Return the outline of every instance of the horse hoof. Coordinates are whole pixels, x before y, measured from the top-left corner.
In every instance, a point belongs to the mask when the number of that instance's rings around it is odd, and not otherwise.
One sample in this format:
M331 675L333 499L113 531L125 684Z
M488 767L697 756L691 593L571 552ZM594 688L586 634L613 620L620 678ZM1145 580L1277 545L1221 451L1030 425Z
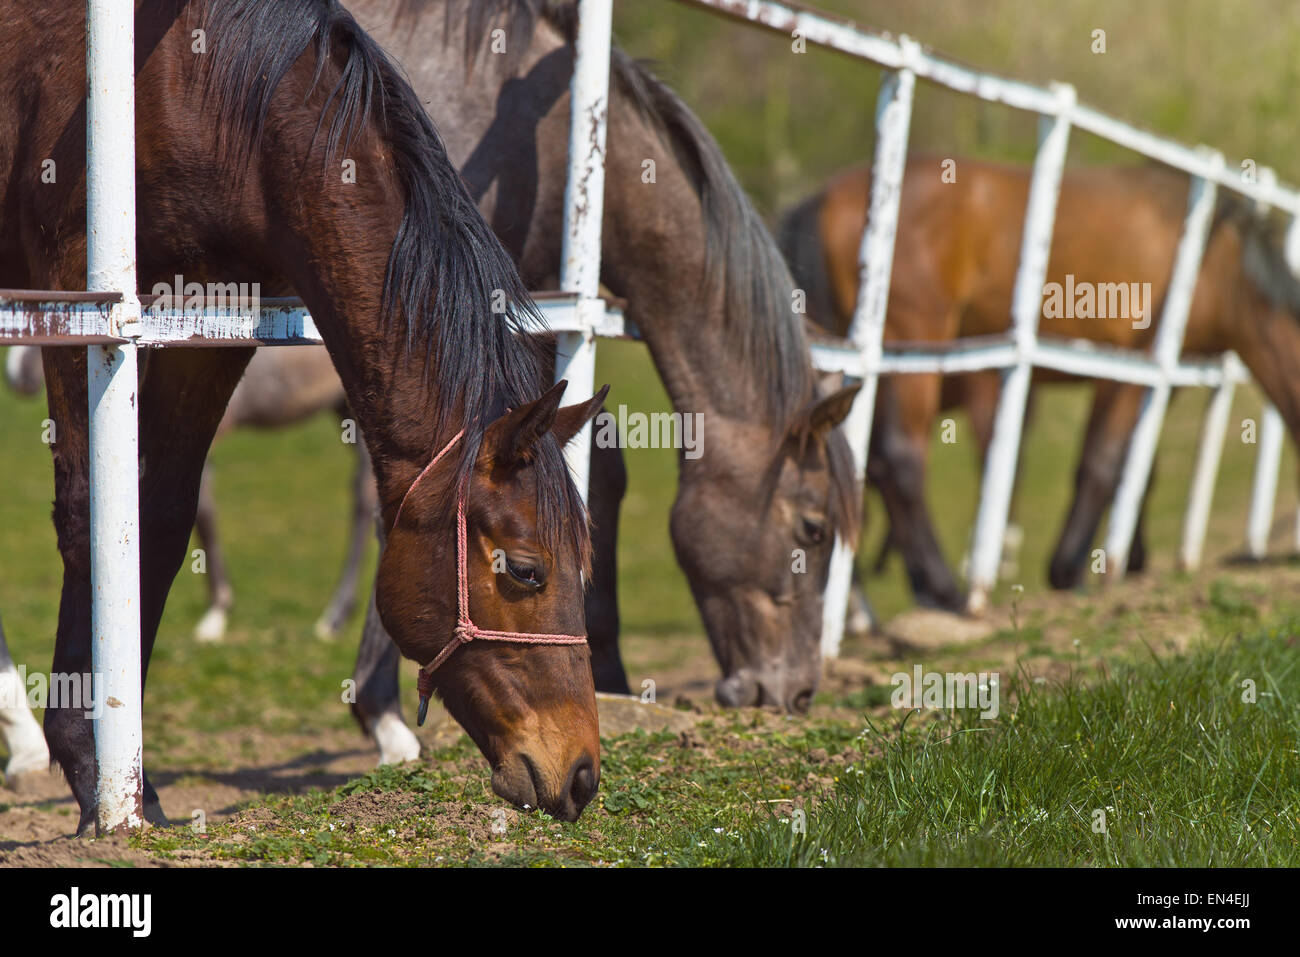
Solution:
M215 607L209 609L198 623L195 629L195 640L205 643L221 641L225 636L227 624L227 616L225 611Z
M146 822L151 825L163 827L173 827L173 823L167 817L158 801L145 802L143 809L143 815Z
M419 740L397 713L387 711L372 725L372 735L380 751L379 765L396 764L419 759L420 751Z
M857 610L849 614L845 622L845 636L854 639L861 639L871 635L873 628L873 622L870 616Z
M5 783L9 789L21 793L39 789L39 784L49 776L49 752L43 747L39 749L30 749L14 754L5 767Z

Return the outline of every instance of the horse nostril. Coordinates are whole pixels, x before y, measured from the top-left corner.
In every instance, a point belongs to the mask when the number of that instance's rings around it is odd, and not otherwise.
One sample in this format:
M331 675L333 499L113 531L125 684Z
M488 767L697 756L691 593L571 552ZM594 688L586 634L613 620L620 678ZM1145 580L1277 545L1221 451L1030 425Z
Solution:
M572 781L570 789L570 797L576 811L581 811L591 801L597 790L598 780L593 768L593 763L590 757L584 755L572 776Z
M791 701L791 710L798 713L806 713L809 709L811 705L814 693L813 689L809 688L798 692Z
M715 697L719 703L725 707L747 707L755 704L759 696L759 688L754 679L742 671L728 676L719 681L715 687Z

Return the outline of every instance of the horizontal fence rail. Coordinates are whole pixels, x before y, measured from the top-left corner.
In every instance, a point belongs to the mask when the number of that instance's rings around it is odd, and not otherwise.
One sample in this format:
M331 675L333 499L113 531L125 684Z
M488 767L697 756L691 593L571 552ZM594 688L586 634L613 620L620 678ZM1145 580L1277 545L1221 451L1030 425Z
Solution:
M1186 315L1194 289L1216 188L1225 188L1294 217L1300 212L1300 193L1279 183L1270 169L1251 179L1240 175L1214 150L1186 145L1137 128L1077 102L1070 86L1041 88L945 60L909 38L864 30L852 21L796 4L759 0L679 0L688 4L886 68L877 110L877 138L870 212L861 250L859 298L848 346L814 345L817 366L862 377L865 385L844 427L861 468L871 431L871 412L856 407L873 402L879 374L1003 371L1004 380L981 492L972 552L969 609L978 612L985 606L998 574L1030 378L1034 367L1145 386L1149 389L1111 513L1105 548L1110 576L1121 578L1171 388L1201 385L1216 390L1206 416L1184 527L1180 564L1191 569L1199 563L1233 387L1245 378L1236 356L1192 362L1180 358ZM961 341L938 347L883 343L883 310L887 297L902 175L898 157L906 152L908 121L916 78L983 100L1038 114L1042 124L1014 299L1011 332L1004 340ZM1037 321L1056 198L1065 162L1065 141L1074 127L1189 174L1189 211L1155 345L1150 354L1080 343L1039 340ZM1270 405L1264 415L1248 535L1250 553L1262 556L1271 524L1282 433L1280 417ZM839 653L853 556L842 546L834 555L826 596L822 649L829 657ZM1293 222L1287 241L1290 257L1300 261L1300 233Z
M53 291L21 291L0 289L0 344L57 345L118 344L134 341L138 346L161 347L274 346L317 345L324 343L306 306L297 297L262 298L257 314L232 310L217 300L207 301L199 309L153 310L154 296L141 296L137 335L129 338L116 334L111 308L122 301L119 293L73 293ZM581 332L588 328L587 321L579 312L581 296L559 292L537 292L532 294L548 332ZM596 297L600 303L600 316L590 329L601 338L636 338L624 327L624 301L610 297Z

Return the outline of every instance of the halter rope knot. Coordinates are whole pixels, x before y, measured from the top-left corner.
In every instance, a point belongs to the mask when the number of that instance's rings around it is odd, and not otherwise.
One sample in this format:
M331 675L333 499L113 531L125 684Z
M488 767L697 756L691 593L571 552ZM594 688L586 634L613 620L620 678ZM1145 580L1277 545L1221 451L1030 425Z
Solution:
M467 480L462 480L458 493L457 508L457 622L449 640L432 660L420 668L417 680L419 699L417 726L422 726L427 714L428 704L434 690L432 675L459 647L476 639L532 644L586 644L586 636L551 634L536 634L489 630L480 628L472 621L469 612L466 505L467 501ZM396 513L391 531L395 529L406 501L419 483L465 434L463 428L436 454L407 490Z

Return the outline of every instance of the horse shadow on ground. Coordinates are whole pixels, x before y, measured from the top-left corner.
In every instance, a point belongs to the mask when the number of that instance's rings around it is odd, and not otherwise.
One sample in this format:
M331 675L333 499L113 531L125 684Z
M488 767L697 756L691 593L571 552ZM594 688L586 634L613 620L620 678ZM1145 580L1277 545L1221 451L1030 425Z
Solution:
M199 767L172 767L149 774L149 780L160 794L165 811L176 802L176 796L165 793L170 788L192 787L197 790L227 788L239 791L239 796L218 801L223 806L203 809L210 819L228 817L243 809L248 801L264 796L302 794L314 788L329 791L359 777L366 771L334 771L326 769L341 761L353 761L373 756L373 749L364 747L341 749L317 749L279 761L222 771ZM19 848L41 845L71 837L77 816L76 802L62 775L54 769L48 779L33 789L16 790L0 787L0 810L46 812L68 810L68 833L52 838L42 837L29 840L0 839L0 857ZM167 821L150 821L156 826L190 826L190 818L169 816ZM172 814L187 809L170 807Z

